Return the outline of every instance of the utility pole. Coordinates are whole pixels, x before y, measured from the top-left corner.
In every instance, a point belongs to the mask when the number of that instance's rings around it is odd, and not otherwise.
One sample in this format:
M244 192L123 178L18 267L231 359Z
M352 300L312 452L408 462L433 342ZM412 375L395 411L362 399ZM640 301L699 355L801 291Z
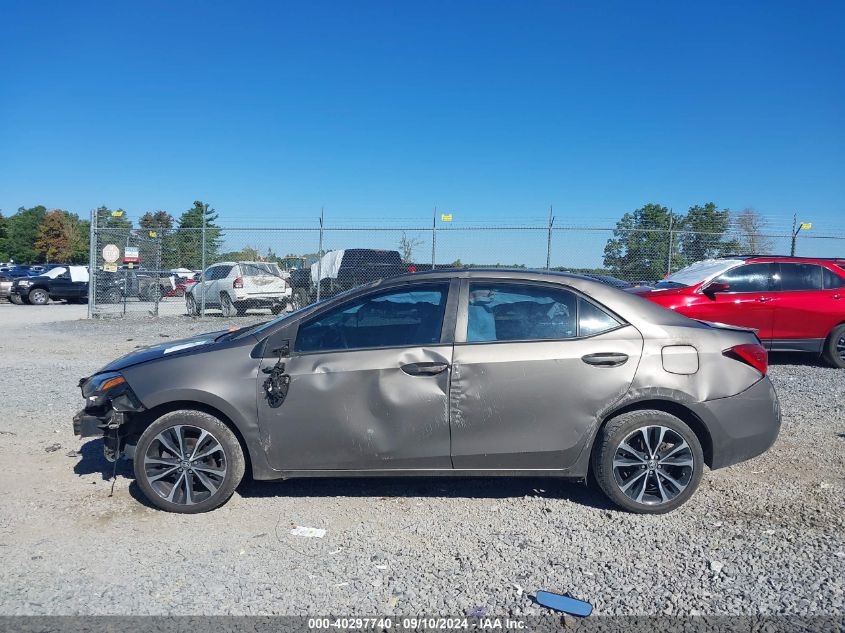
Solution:
M550 261L552 238L552 234L553 226L555 218L553 215L553 208L550 204L549 211L548 227L547 246L546 271L550 270Z
M794 257L796 252L796 244L798 235L802 229L806 230L810 230L812 227L812 223L807 222L803 222L798 225L797 218L797 212L793 217L792 237L791 242L791 250L790 255Z

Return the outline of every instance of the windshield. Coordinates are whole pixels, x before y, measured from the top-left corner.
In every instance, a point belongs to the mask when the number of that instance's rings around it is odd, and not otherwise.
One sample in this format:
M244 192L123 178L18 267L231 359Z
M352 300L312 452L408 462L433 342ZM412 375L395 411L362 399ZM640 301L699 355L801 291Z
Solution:
M655 284L655 289L661 289L682 288L695 285L712 278L743 262L743 260L727 259L712 259L710 260L703 260L690 265L676 272Z

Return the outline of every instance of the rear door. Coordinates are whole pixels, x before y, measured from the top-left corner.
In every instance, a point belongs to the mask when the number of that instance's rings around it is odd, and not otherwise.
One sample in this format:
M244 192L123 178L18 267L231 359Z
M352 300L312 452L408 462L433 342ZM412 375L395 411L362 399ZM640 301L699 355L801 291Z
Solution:
M776 263L751 263L737 266L716 277L712 282L728 284L729 288L723 292L708 294L705 287L695 304L695 311L687 314L693 318L756 329L761 339L771 340L775 306L777 299L778 271Z
M807 263L781 262L779 268L780 289L776 294L772 338L776 341L803 341L803 346L813 350L818 350L832 328L845 318L845 304L841 301L842 287L845 283L845 279L832 274L829 270L817 264Z
M598 415L626 393L636 371L644 340L635 328L571 289L555 284L475 280L464 281L459 306L450 393L453 465L455 469L560 470L573 466Z

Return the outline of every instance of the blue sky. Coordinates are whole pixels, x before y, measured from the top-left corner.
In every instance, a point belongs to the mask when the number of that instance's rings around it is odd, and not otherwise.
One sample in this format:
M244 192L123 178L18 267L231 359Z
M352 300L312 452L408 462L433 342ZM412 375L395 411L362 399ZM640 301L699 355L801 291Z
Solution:
M5 213L39 203L83 213L100 204L125 207L133 218L152 208L178 214L198 198L211 203L229 225L313 224L322 205L329 219L422 224L428 222L434 205L454 213L457 222L541 222L551 203L560 222L606 225L626 211L653 200L681 210L707 200L737 210L750 205L782 227L796 210L822 230L841 232L845 208L845 2L299 2L1 2L0 25L0 208Z

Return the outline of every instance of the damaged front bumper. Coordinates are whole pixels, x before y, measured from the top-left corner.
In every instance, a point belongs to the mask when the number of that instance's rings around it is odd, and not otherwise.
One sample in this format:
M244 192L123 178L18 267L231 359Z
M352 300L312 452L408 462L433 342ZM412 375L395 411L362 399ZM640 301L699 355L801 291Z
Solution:
M80 380L79 385L86 403L86 407L73 417L73 433L80 437L104 437L104 455L110 461L116 460L124 450L133 425L129 424L133 416L142 414L145 409L121 376L115 373L97 375ZM115 387L109 388L110 383Z

